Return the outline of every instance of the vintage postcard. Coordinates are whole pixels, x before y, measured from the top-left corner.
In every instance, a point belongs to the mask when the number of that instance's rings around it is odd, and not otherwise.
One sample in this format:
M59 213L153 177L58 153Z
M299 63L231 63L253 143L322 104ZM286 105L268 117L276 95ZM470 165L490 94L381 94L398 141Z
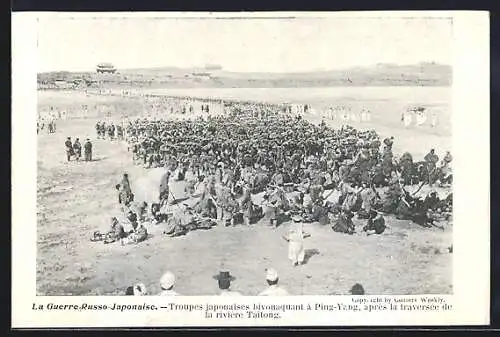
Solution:
M12 19L13 118L12 325L16 328L56 327L327 326L483 325L489 322L489 18L488 12L423 12L191 13L14 13Z

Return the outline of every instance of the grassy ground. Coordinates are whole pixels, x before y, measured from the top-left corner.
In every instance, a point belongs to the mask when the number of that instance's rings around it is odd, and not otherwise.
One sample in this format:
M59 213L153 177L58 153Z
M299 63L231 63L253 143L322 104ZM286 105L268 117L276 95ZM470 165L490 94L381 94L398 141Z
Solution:
M449 224L443 229L424 229L415 224L388 218L392 230L381 236L342 235L318 224L306 224L304 229L312 235L305 242L308 257L304 266L292 267L288 259L286 242L280 238L290 225L286 223L278 229L272 229L260 223L251 227L217 228L207 231L194 231L182 237L172 238L163 237L157 228L150 228L151 238L136 246L106 245L89 241L92 231L106 229L110 217L118 214L115 186L125 169L133 180L146 173L144 169L134 166L125 144L95 139L94 118L61 121L55 134L39 134L38 139L38 156L37 293L41 295L106 295L121 294L126 287L136 282L143 282L153 294L159 292L158 280L166 269L177 275L177 291L186 295L209 295L217 293L217 284L212 278L221 268L227 268L237 277L232 287L246 295L253 295L265 288L264 269L271 266L278 270L282 284L294 295L344 294L356 282L362 283L368 294L399 294L452 293L452 256L446 249L452 242L452 228ZM82 140L89 136L93 139L95 161L88 163L66 162L64 146L66 136L78 137ZM449 144L449 139L413 131L387 128L381 131L394 133L397 144L404 141L417 152L424 152L423 142L437 141L436 150L442 149L438 144ZM96 103L94 97L82 97L64 104Z

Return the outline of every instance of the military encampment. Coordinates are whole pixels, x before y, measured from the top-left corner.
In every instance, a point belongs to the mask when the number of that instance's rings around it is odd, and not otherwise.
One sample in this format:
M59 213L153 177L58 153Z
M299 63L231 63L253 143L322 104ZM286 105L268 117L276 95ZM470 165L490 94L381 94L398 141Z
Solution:
M347 65L339 70L297 71L290 62L286 71L237 72L207 61L208 67L139 68L109 53L101 55L106 64L93 57L88 71L46 72L39 73L37 142L37 295L238 295L452 294L453 220L453 155L451 144L451 67L427 59L413 65L386 63L362 66ZM69 88L56 87L59 80L80 85ZM205 61L201 44L199 59ZM279 57L284 62L288 59L284 52ZM167 48L171 54L179 51Z

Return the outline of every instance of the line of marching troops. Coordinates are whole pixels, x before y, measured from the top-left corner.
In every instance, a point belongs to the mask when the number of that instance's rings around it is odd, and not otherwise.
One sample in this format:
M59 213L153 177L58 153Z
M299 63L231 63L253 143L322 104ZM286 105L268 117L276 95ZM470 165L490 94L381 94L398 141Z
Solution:
M38 134L45 129L46 129L49 134L51 133L55 133L56 131L56 121L53 119L46 120L46 119L41 118L37 120L37 134Z
M68 162L74 157L75 161L80 161L82 154L82 147L84 152L84 161L88 162L92 160L92 144L89 138L86 139L83 145L83 147L78 137L72 143L71 137L67 137L65 142L66 154L66 158Z
M95 126L96 134L98 139L105 139L107 138L111 140L115 139L120 140L124 140L124 128L120 123L116 123L112 121L104 122L106 121L98 121Z

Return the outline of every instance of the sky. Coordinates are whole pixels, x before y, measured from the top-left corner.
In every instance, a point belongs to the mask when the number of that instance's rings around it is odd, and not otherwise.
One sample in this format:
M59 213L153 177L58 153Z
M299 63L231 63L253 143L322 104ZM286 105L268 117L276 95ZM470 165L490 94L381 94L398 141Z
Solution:
M99 18L82 17L78 18L40 18L38 22L38 72L62 70L73 71L92 71L98 63L109 62L119 69L161 67L200 67L206 64L219 64L227 71L246 72L296 72L316 70L331 70L382 63L411 64L427 61L432 61L445 64L452 64L452 24L450 20L437 18L366 18L344 17L279 19L273 18L235 20L231 19L143 18Z

